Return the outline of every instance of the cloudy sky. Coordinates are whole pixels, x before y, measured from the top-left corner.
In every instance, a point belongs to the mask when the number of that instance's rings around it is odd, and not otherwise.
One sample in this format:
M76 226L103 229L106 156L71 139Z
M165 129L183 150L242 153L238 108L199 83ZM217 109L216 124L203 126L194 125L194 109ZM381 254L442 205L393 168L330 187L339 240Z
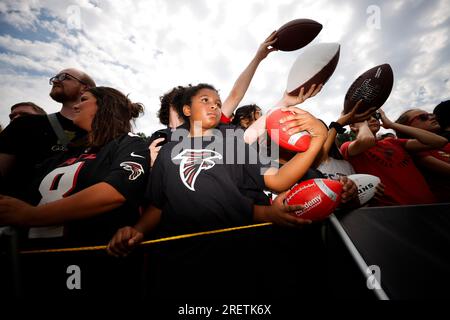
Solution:
M258 46L271 32L290 20L309 17L323 24L323 29L313 43L326 42L337 42L341 44L341 57L335 73L318 96L301 106L327 122L334 120L340 112L346 91L355 78L364 71L378 64L389 63L393 68L395 81L392 93L383 108L393 119L406 109L416 107L432 110L437 103L450 98L450 0L389 0L381 1L339 0L176 0L118 1L80 0L76 1L45 0L1 0L0 8L0 124L7 125L10 105L20 101L33 101L53 113L60 108L49 96L48 78L63 68L74 67L87 71L99 85L111 86L130 94L131 99L146 104L146 114L136 123L136 130L148 134L161 127L156 118L160 95L177 85L204 82L216 85L224 100L236 78L253 56ZM256 103L266 110L279 100L286 86L286 80L290 67L302 50L291 52L273 52L262 62L242 103Z

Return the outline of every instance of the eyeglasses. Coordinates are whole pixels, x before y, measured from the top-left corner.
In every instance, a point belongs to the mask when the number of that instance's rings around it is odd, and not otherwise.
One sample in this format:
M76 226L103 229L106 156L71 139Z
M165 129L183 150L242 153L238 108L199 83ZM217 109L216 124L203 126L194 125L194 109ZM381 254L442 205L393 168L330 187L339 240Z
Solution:
M417 115L409 120L408 123L409 126L414 120L418 119L423 122L424 122L430 119L435 117L435 115L431 113L424 113Z
M61 73L49 79L49 84L52 86L55 81L61 82L67 79L73 78L74 79L78 81L82 84L87 85L85 82L79 79L78 78L67 73Z

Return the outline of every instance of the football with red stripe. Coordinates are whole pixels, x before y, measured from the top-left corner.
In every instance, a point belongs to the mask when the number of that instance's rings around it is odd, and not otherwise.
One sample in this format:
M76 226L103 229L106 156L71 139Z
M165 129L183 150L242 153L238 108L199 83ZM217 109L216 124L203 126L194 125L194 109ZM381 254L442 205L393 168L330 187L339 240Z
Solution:
M282 126L279 121L283 118L295 113L288 111L281 111L281 109L275 109L268 114L266 120L266 128L271 139L281 147L292 151L301 152L306 151L309 147L311 139L310 134L306 131L302 131L292 135L282 130Z
M315 221L324 219L332 213L340 203L342 190L343 188L342 184L338 181L327 179L311 179L295 185L291 188L286 197L286 203L290 205L299 205L303 206L303 209L295 212L294 215L299 218L311 220Z

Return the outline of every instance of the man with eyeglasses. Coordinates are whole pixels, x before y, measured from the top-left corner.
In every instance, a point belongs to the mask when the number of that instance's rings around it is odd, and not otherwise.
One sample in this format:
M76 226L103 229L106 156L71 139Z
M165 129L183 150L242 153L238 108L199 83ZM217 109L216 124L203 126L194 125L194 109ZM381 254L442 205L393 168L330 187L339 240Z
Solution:
M85 90L91 87L95 87L95 83L90 76L83 72L76 69L66 69L63 70L53 77L49 79L49 83L52 87L50 94L51 98L56 101L62 103L61 115L68 119L72 119L74 114L73 106L78 103L81 95Z
M71 68L60 71L48 81L52 86L49 97L62 104L60 111L49 115L38 115L31 117L20 117L10 123L0 134L0 192L20 198L24 195L24 185L33 171L35 166L39 165L52 156L66 149L68 143L76 143L84 138L85 132L73 124L74 110L73 106L80 102L81 94L90 87L95 87L95 83L89 75L77 69Z
M394 205L409 205L435 203L436 200L420 171L416 167L409 152L417 152L441 147L447 143L447 139L422 129L415 128L394 122L387 118L383 111L379 110L381 121L384 128L396 130L397 134L402 133L409 135L410 139L387 138L382 140L376 140L376 134L382 126L374 113L368 120L350 125L350 129L356 133L356 140L345 142L341 147L341 152L346 160L350 162L357 173L363 173L378 176L385 187L384 195L377 205L385 206Z

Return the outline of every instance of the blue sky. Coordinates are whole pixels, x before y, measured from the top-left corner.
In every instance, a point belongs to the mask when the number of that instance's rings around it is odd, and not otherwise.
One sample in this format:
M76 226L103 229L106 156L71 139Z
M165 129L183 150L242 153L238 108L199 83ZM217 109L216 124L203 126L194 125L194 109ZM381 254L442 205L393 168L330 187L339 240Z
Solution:
M364 71L378 64L390 63L394 71L394 87L390 97L383 108L390 117L395 118L404 110L411 108L430 109L450 96L450 1L400 0L387 1L327 0L223 0L73 1L17 1L3 0L0 4L0 124L7 125L10 105L20 101L33 101L52 113L60 108L49 96L48 78L63 68L77 67L90 73L98 84L115 87L146 106L146 114L137 121L136 130L149 134L160 127L156 118L156 112L159 107L159 96L175 86L201 82L211 83L219 89L224 100L237 77L253 56L259 44L273 31L286 22L298 18L311 18L323 24L323 29L313 43L326 42L337 42L341 44L341 55L337 69L320 94L301 106L327 122L335 120L340 113L346 91L355 78ZM242 103L256 103L266 110L279 100L285 88L289 69L302 50L291 52L275 52L262 62Z

